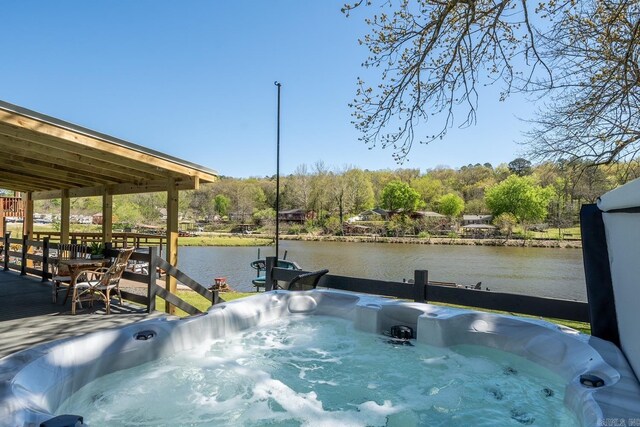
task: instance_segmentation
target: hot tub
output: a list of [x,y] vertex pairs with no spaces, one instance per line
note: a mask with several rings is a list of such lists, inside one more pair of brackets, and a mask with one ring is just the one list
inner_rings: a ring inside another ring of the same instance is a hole
[[[236,360],[219,361],[227,349],[223,344],[255,330],[262,341],[266,339],[271,347],[281,347],[287,336],[280,335],[280,342],[274,344],[268,332],[270,325],[289,319],[304,319],[306,327],[321,319],[338,319],[346,324],[346,337],[325,340],[334,346],[349,342],[349,330],[375,338],[372,345],[391,346],[398,362],[370,369],[378,371],[362,386],[347,384],[368,372],[368,367],[356,366],[341,380],[322,374],[324,368],[301,353],[289,353],[284,357],[271,357],[260,363],[278,367],[289,364],[298,370],[290,377],[299,377],[304,383],[290,387],[264,373],[253,384],[261,383],[264,400],[257,390],[248,390],[236,384],[225,387],[223,377],[210,386],[232,395],[236,389],[248,396],[244,407],[252,406],[252,420],[260,419],[258,402],[283,420],[305,425],[330,425],[337,420],[347,420],[343,424],[359,425],[358,417],[364,417],[361,425],[408,425],[437,424],[428,411],[437,415],[442,426],[464,419],[465,386],[476,400],[498,411],[504,406],[506,419],[517,425],[541,424],[526,408],[505,406],[509,390],[499,389],[508,380],[527,387],[519,391],[525,395],[542,393],[541,399],[559,399],[577,425],[640,425],[640,385],[621,352],[609,342],[581,334],[571,329],[541,321],[387,299],[358,294],[324,290],[305,292],[274,291],[215,306],[205,314],[184,319],[167,317],[34,347],[0,360],[0,426],[34,426],[65,413],[74,397],[85,393],[88,406],[73,412],[92,425],[92,402],[103,400],[103,394],[90,388],[103,381],[107,389],[127,377],[131,382],[130,388],[148,389],[157,386],[154,380],[137,380],[136,370],[150,365],[161,376],[165,361],[211,354],[210,343],[217,343],[218,350],[200,370],[186,369],[194,379],[213,366],[254,372],[248,356],[233,356]],[[428,364],[445,371],[454,363],[463,368],[466,362],[458,354],[470,352],[482,362],[465,375],[482,378],[477,387],[459,379],[450,387],[430,383],[430,377],[419,377]],[[402,383],[395,394],[411,396],[405,401],[397,401],[396,396],[382,397],[377,388],[387,388],[381,380],[387,370]],[[321,388],[337,392],[348,389],[340,399],[357,399],[352,403],[344,402],[333,411],[329,402],[323,402]],[[222,404],[219,395],[212,398],[205,384],[199,392],[207,398],[188,402],[194,408]],[[346,362],[327,355],[311,337],[302,345],[337,366]],[[501,370],[494,373],[482,360],[504,351],[506,362],[494,362]],[[307,420],[286,414],[289,407],[315,415]],[[309,333],[293,322],[291,328],[303,337]],[[152,425],[156,423],[132,418],[132,425]],[[560,380],[560,386],[545,387],[543,381]],[[410,408],[407,401],[419,402],[420,410]],[[274,391],[264,384],[279,384]],[[420,361],[411,367],[412,357]],[[453,356],[443,352],[452,348]],[[93,425],[109,423],[103,419]],[[208,425],[203,416],[200,425]]]

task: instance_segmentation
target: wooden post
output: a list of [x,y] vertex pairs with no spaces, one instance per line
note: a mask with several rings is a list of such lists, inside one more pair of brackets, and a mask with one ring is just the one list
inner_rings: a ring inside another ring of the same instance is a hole
[[32,193],[28,192],[23,194],[24,213],[23,226],[23,235],[31,235],[33,232],[33,204]]
[[102,243],[112,242],[112,223],[113,209],[112,205],[113,201],[113,197],[106,188],[102,197]]
[[22,247],[21,266],[21,270],[20,275],[26,275],[27,259],[28,247],[29,249],[27,242],[29,238],[29,234],[23,234],[22,241]]
[[148,274],[148,288],[147,293],[148,301],[147,312],[150,313],[156,310],[156,294],[155,289],[156,281],[157,259],[158,254],[156,247],[149,247]]
[[428,270],[414,270],[414,301],[423,303],[427,301],[428,278]]
[[276,257],[266,257],[265,283],[265,292],[270,291],[276,288],[273,278],[273,269],[276,265]]
[[[168,183],[167,192],[167,238],[166,261],[172,266],[176,267],[178,259],[177,246],[178,248],[178,208],[179,194],[176,185],[175,179],[171,178]],[[165,287],[168,292],[175,294],[177,290],[177,282],[175,277],[167,274]],[[175,314],[175,307],[169,303],[165,301],[165,309],[166,313]]]
[[48,266],[49,260],[50,240],[49,236],[43,238],[42,243],[43,247],[42,256],[42,282],[48,281]]
[[4,235],[4,265],[3,270],[6,271],[10,268],[8,266],[9,262],[10,240],[11,234],[11,233],[7,231]]
[[[31,192],[23,193],[23,197],[24,209],[25,215],[23,221],[23,236],[32,236],[33,232],[33,212],[34,214],[32,194]],[[25,259],[22,261],[26,264],[23,266],[33,267],[33,261]],[[27,247],[28,253],[32,253],[34,248]]]
[[60,243],[67,244],[69,243],[70,215],[70,205],[69,190],[62,190],[61,205],[60,233]]
[[[74,251],[68,255],[72,259],[76,259],[77,257],[77,251]],[[77,245],[78,243],[77,239],[76,238],[72,238],[70,243],[73,245]]]
[[4,200],[1,196],[0,199],[0,236],[4,236],[6,229],[6,222],[4,210],[4,204],[5,204]]

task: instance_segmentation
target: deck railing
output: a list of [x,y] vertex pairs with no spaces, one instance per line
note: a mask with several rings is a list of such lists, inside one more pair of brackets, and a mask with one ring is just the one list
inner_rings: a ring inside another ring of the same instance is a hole
[[0,220],[4,217],[24,217],[24,204],[21,197],[6,197],[2,196],[0,199]]
[[[123,273],[122,278],[128,280],[146,284],[146,296],[120,289],[123,299],[128,300],[146,306],[149,313],[156,309],[156,296],[161,298],[191,315],[200,314],[199,310],[157,284],[156,280],[160,271],[175,277],[181,284],[185,285],[208,300],[212,305],[223,301],[219,296],[217,291],[211,291],[190,278],[185,274],[169,264],[158,255],[158,248],[151,246],[140,252],[133,252],[129,260],[133,272],[130,268]],[[27,234],[21,238],[11,238],[11,233],[6,233],[4,237],[4,249],[2,253],[2,264],[4,270],[17,270],[22,275],[30,274],[41,277],[43,282],[51,279],[51,264],[56,261],[51,255],[51,251],[57,251],[59,243],[52,242],[47,235],[40,240],[31,240]],[[106,258],[113,258],[117,256],[118,250],[107,244],[104,254]],[[82,244],[72,239],[72,244]],[[86,253],[88,248],[84,247]]]
[[[413,283],[376,280],[327,274],[320,279],[319,287],[392,297],[411,300],[418,302],[436,302],[552,318],[585,322],[589,322],[588,303],[566,300],[437,285],[430,283],[427,270],[415,270]],[[154,311],[156,296],[192,315],[202,312],[155,283],[158,271],[164,271],[205,298],[213,304],[223,301],[216,291],[209,290],[169,264],[157,255],[157,248],[149,247],[147,252],[134,252],[129,260],[147,265],[146,272],[125,271],[122,278],[147,284],[146,296],[124,291],[122,293],[123,298],[146,306],[149,312]],[[28,235],[20,239],[11,239],[9,232],[4,237],[3,265],[5,270],[13,269],[25,274],[39,275],[45,281],[51,278],[49,266],[51,262],[50,251],[57,248],[58,243],[51,243],[47,237],[42,240],[30,240]],[[275,257],[266,257],[265,291],[275,289],[277,281],[289,281],[306,271],[275,268]],[[104,255],[111,257],[117,255],[117,250],[108,247]],[[31,248],[37,249],[37,253],[32,253]],[[39,264],[40,268],[33,267]]]
[[[533,296],[463,288],[431,284],[428,279],[428,270],[415,270],[414,275],[414,283],[410,283],[376,280],[326,274],[320,280],[318,287],[379,295],[411,300],[418,302],[436,302],[450,304],[551,318],[585,322],[590,322],[589,316],[588,303],[558,299],[538,297]],[[307,272],[280,268],[275,268],[275,257],[267,257],[266,261],[267,265],[265,287],[267,291],[275,288],[277,281],[284,281],[288,282],[298,275]]]
[[[112,247],[116,248],[133,247],[137,248],[154,246],[159,248],[160,256],[166,241],[166,236],[162,235],[141,233],[125,232],[114,232],[112,235]],[[102,234],[94,232],[69,232],[69,239],[75,241],[83,245],[88,245],[94,242],[102,242]],[[41,231],[33,231],[33,239],[40,241],[47,237],[52,242],[60,242],[61,232]]]

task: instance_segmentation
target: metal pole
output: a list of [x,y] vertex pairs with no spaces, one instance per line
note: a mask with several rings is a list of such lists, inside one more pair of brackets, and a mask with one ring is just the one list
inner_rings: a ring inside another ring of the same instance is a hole
[[276,219],[275,226],[276,228],[275,233],[275,250],[276,266],[279,255],[279,210],[280,180],[280,111],[280,101],[281,83],[277,82],[273,82],[277,87],[277,151],[276,155],[277,159],[276,176]]

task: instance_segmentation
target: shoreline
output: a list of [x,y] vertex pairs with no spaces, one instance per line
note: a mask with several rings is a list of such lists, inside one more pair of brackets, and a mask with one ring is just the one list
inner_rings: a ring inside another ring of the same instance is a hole
[[[479,239],[461,238],[435,237],[422,238],[414,237],[393,237],[371,236],[340,236],[308,235],[281,235],[279,240],[304,241],[317,241],[336,242],[359,243],[385,243],[408,244],[437,245],[489,246],[520,247],[555,248],[582,249],[582,240],[527,239],[512,239],[506,240],[503,238],[498,239],[494,238]],[[273,236],[254,234],[243,238],[273,238]]]

